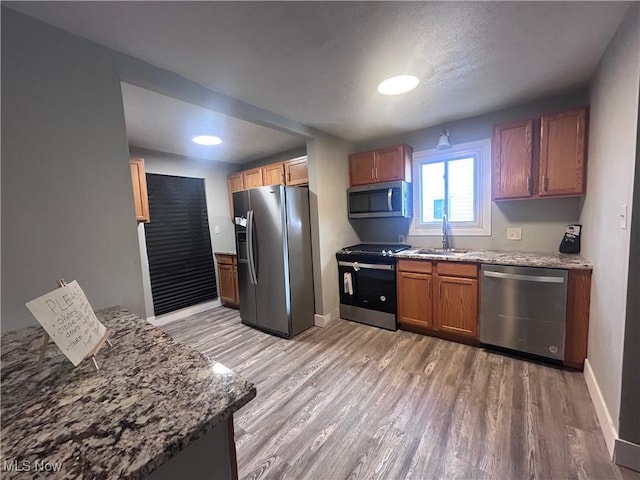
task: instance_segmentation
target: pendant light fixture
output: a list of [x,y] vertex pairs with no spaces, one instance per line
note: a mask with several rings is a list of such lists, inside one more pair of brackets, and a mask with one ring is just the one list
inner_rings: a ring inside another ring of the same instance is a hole
[[450,131],[447,129],[443,129],[440,133],[437,146],[437,149],[442,150],[446,149],[451,148],[451,145],[449,139]]

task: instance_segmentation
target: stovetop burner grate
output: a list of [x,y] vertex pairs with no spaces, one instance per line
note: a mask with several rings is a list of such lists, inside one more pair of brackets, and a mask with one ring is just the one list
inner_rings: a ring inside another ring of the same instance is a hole
[[394,254],[410,248],[412,246],[405,244],[378,244],[362,243],[343,248],[339,253],[356,254],[383,255],[383,253],[390,252]]

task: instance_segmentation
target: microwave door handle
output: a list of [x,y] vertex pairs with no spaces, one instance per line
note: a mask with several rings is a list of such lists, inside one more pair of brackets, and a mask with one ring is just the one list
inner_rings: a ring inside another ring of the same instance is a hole
[[389,188],[387,194],[387,201],[388,211],[391,212],[393,211],[392,202],[392,188]]

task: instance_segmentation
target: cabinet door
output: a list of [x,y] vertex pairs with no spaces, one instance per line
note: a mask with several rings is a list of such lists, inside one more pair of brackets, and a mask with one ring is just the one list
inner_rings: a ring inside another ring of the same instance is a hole
[[433,323],[432,306],[432,275],[428,274],[406,272],[400,271],[398,274],[398,320],[401,324],[412,326],[432,328]]
[[375,170],[374,163],[375,152],[367,152],[357,153],[349,155],[349,168],[350,186],[365,185],[375,183],[374,168]]
[[532,163],[533,158],[532,145],[533,120],[523,120],[521,121],[511,122],[494,126],[492,140],[493,146],[492,191],[494,200],[499,199],[522,198],[530,197],[533,192]]
[[243,190],[244,189],[243,184],[243,176],[242,172],[241,172],[228,176],[228,188],[230,193]]
[[233,265],[218,263],[218,277],[220,296],[220,300],[223,302],[235,304],[236,300],[235,298],[236,294],[235,281],[233,269]]
[[540,155],[540,196],[581,195],[585,194],[585,170],[586,108],[584,108],[543,116],[541,120]]
[[307,157],[296,159],[285,162],[284,167],[285,167],[286,185],[304,185],[308,184],[308,164]]
[[242,172],[243,176],[243,183],[244,189],[249,189],[263,186],[262,168],[254,168],[256,169],[249,170]]
[[263,185],[265,186],[272,185],[285,184],[284,167],[283,163],[277,163],[262,167],[262,171]]
[[233,269],[234,289],[234,302],[233,302],[235,305],[239,305],[239,295],[238,274],[238,270],[237,263],[238,262],[234,261]]
[[376,151],[376,159],[374,167],[374,176],[377,182],[382,182],[400,180],[406,180],[405,145],[399,145],[393,147],[383,148]]
[[478,307],[478,281],[475,279],[448,277],[439,276],[437,279],[438,298],[436,312],[436,328],[442,331],[477,338]]
[[228,190],[229,200],[230,216],[233,221],[233,198],[232,194],[237,191],[243,191],[243,174],[244,173],[240,172],[235,174],[228,176]]
[[150,222],[146,176],[144,164],[144,160],[141,158],[130,158],[130,168],[132,181],[134,204],[136,219],[139,222]]

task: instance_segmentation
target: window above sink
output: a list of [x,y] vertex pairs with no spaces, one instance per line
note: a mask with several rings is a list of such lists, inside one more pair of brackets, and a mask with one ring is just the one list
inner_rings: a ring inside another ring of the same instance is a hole
[[455,145],[445,151],[437,149],[415,152],[413,156],[413,189],[414,214],[409,235],[441,236],[443,232],[443,214],[448,216],[448,235],[485,236],[491,235],[491,139]]

